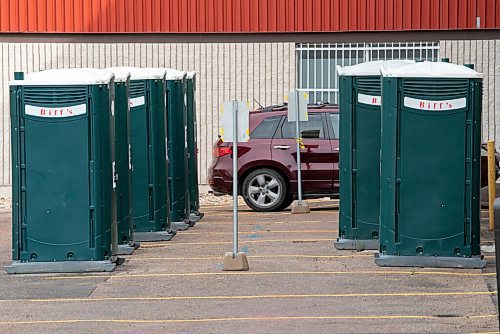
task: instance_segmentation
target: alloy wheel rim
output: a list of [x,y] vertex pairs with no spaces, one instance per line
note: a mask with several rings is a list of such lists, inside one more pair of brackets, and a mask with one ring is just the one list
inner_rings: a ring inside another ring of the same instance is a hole
[[269,207],[273,205],[277,202],[280,197],[282,191],[281,186],[277,179],[273,176],[269,174],[264,173],[258,175],[251,179],[247,190],[250,201],[256,206],[264,208]]

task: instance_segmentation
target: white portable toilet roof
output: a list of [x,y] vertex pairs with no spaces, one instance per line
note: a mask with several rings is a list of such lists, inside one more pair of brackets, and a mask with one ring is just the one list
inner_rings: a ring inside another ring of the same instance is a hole
[[113,76],[113,73],[109,73],[101,71],[91,71],[87,69],[77,68],[71,69],[55,69],[47,70],[25,74],[24,80],[14,80],[10,82],[10,85],[41,85],[45,86],[50,85],[85,85],[108,84]]
[[165,69],[159,68],[155,68],[147,67],[143,68],[139,67],[111,67],[107,69],[114,72],[116,76],[122,77],[126,75],[126,73],[130,73],[130,80],[144,80],[159,79],[163,79],[165,75]]
[[88,68],[84,68],[84,69],[89,71],[98,73],[99,72],[103,72],[112,75],[114,75],[114,81],[117,82],[125,82],[128,78],[130,75],[130,73],[126,71],[118,71],[116,72],[112,70],[109,68],[102,69]]
[[337,70],[339,75],[348,76],[376,76],[380,75],[380,71],[381,67],[387,68],[394,69],[409,65],[415,62],[412,60],[389,60],[385,61],[374,61],[366,62],[350,66],[346,66],[342,67],[337,65]]
[[196,72],[194,71],[189,71],[188,73],[187,71],[187,75],[186,78],[189,79],[193,79],[196,74]]
[[382,67],[381,72],[384,77],[415,77],[424,78],[428,77],[435,78],[482,78],[482,74],[474,70],[467,67],[446,62],[435,62],[423,61],[425,62],[420,62],[403,67],[397,68],[388,68]]
[[168,68],[166,68],[166,80],[181,80],[186,76],[187,72]]

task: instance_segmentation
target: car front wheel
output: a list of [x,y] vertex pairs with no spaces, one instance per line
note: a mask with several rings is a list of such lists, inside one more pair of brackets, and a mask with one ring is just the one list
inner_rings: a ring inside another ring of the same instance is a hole
[[247,205],[255,211],[266,212],[281,210],[287,197],[287,191],[285,182],[282,176],[272,169],[259,169],[250,173],[244,180],[242,190],[243,197]]

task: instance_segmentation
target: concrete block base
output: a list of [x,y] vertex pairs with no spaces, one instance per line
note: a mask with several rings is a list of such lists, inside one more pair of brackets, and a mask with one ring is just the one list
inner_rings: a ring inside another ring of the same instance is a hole
[[232,252],[227,252],[226,254],[225,252],[223,264],[224,265],[223,270],[226,271],[248,271],[249,269],[249,265],[247,260],[246,253],[240,252],[238,252],[234,257]]
[[423,267],[446,268],[480,269],[486,267],[486,260],[484,260],[482,256],[464,257],[449,257],[427,256],[403,256],[391,255],[375,254],[375,263],[380,266],[399,267]]
[[292,205],[291,212],[293,214],[303,214],[310,213],[310,209],[308,203],[305,201],[301,201],[303,202],[299,204],[298,201],[294,201]]
[[171,228],[175,231],[182,231],[187,230],[190,226],[190,222],[189,220],[185,220],[183,221],[175,222],[171,222]]
[[168,241],[172,239],[175,235],[177,231],[169,230],[171,231],[167,231],[145,232],[134,232],[134,241],[148,242],[159,241]]
[[98,272],[110,272],[114,270],[117,265],[110,260],[105,260],[101,261],[71,261],[49,262],[29,262],[13,261],[11,265],[5,266],[5,271],[9,274],[55,273],[75,273]]
[[367,250],[379,250],[379,239],[368,239],[364,240],[358,239],[346,239],[338,238],[334,245],[336,249],[341,250],[356,250],[360,251]]

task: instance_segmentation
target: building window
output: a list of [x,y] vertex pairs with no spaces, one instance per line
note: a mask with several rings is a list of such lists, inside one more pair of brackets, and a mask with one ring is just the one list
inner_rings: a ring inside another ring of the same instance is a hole
[[338,104],[338,77],[336,69],[338,65],[343,66],[354,65],[359,63],[368,61],[402,59],[437,61],[439,56],[439,42],[408,42],[406,43],[305,43],[297,44],[296,48],[297,70],[297,90],[309,92],[309,102],[312,103],[326,102],[334,104]]

